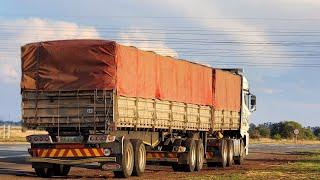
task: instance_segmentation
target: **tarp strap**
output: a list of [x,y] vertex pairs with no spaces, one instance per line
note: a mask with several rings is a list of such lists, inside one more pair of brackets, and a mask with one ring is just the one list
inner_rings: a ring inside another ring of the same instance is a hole
[[38,93],[39,89],[39,78],[40,80],[39,72],[39,68],[40,64],[39,66],[40,51],[41,43],[38,43],[37,51],[36,60],[36,98],[35,102],[36,100],[35,107],[36,105],[35,110],[35,118],[37,121],[38,114],[37,116],[38,110],[38,101],[39,91]]

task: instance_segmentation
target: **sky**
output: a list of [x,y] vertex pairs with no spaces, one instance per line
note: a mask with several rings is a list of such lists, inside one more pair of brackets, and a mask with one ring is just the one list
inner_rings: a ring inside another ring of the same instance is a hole
[[19,83],[21,78],[20,61],[20,46],[30,42],[63,39],[109,39],[118,41],[125,45],[132,45],[147,50],[151,50],[164,55],[168,55],[220,68],[243,68],[250,83],[252,93],[257,95],[257,111],[253,113],[252,122],[257,124],[267,122],[276,122],[288,120],[293,120],[299,122],[305,126],[320,126],[319,114],[320,110],[320,70],[320,49],[320,1],[314,0],[241,0],[220,1],[206,0],[163,0],[159,1],[145,0],[131,1],[127,0],[109,1],[95,0],[87,1],[75,0],[61,1],[27,0],[23,1],[15,0],[2,0],[0,6],[0,119],[16,121],[20,120],[20,108],[21,100]]

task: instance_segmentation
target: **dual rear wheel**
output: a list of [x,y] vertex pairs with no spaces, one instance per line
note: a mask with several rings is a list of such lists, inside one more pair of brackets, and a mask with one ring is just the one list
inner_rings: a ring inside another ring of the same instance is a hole
[[42,177],[49,178],[53,176],[67,176],[69,172],[71,167],[66,165],[53,164],[52,167],[38,167],[34,168],[37,176]]
[[146,162],[146,151],[145,146],[141,140],[134,139],[130,141],[131,140],[124,139],[123,144],[123,153],[121,157],[121,161],[120,163],[121,167],[122,167],[120,171],[114,171],[114,173],[115,177],[119,177],[126,178],[132,175],[139,176],[141,176],[145,170]]
[[208,162],[208,167],[217,166],[217,165],[224,168],[227,167],[232,166],[234,163],[234,145],[232,140],[230,139],[222,139],[218,147],[219,157],[220,160],[217,162]]
[[245,146],[243,140],[241,140],[240,145],[240,155],[239,156],[235,158],[234,162],[236,163],[234,164],[241,165],[243,163],[245,155]]
[[204,161],[204,146],[202,140],[195,140],[191,138],[189,138],[184,142],[184,146],[187,148],[187,152],[184,157],[186,157],[186,163],[184,164],[174,163],[172,166],[172,167],[174,171],[184,171],[188,172],[199,171],[202,169]]
[[243,140],[241,140],[240,145],[240,155],[236,157],[234,155],[234,141],[230,139],[225,139],[227,140],[222,140],[220,149],[222,162],[221,161],[221,166],[224,167],[228,166],[228,167],[233,165],[234,164],[240,165],[243,163],[245,154],[245,148]]

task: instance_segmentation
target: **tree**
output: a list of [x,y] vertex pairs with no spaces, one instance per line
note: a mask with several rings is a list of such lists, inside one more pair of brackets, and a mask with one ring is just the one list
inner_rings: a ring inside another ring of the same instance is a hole
[[262,136],[260,137],[265,137],[266,138],[270,137],[270,131],[269,127],[268,127],[264,125],[258,125],[257,130],[258,128],[259,134]]
[[252,134],[256,127],[257,126],[253,123],[250,123],[249,128],[249,134]]
[[314,127],[313,130],[314,135],[319,138],[320,138],[320,127]]
[[309,128],[303,128],[302,131],[301,136],[303,139],[307,139],[310,140],[314,139],[315,136],[314,135],[311,129]]

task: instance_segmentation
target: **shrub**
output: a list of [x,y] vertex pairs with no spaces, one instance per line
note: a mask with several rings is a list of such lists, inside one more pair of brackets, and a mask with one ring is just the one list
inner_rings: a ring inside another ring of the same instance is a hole
[[259,125],[257,128],[259,131],[260,136],[263,137],[267,138],[270,137],[270,129],[267,127],[263,125]]
[[281,140],[281,135],[279,134],[275,134],[273,137],[273,139],[277,140]]

